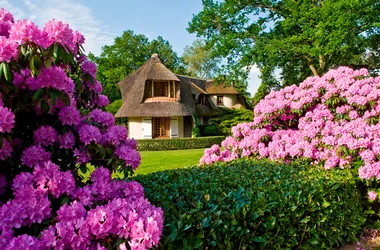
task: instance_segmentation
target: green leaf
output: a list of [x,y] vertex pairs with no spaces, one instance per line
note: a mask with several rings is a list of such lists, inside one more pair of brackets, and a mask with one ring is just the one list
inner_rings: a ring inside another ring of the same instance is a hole
[[329,207],[330,205],[330,203],[326,201],[325,200],[322,204],[322,207],[325,208]]
[[255,237],[251,239],[255,242],[262,243],[266,243],[267,242],[265,238],[263,237]]
[[54,44],[53,55],[53,59],[55,60],[59,59],[58,58],[60,47],[58,43],[56,43]]
[[42,64],[41,60],[39,56],[36,55],[32,57],[34,60],[34,66],[36,70],[40,70],[42,68]]
[[40,99],[40,98],[44,92],[44,89],[40,88],[33,94],[32,99],[34,101],[35,101],[39,99]]
[[8,64],[9,63],[3,62],[2,61],[2,65],[3,73],[5,77],[5,78],[8,82],[12,82],[13,80],[13,73],[10,68]]

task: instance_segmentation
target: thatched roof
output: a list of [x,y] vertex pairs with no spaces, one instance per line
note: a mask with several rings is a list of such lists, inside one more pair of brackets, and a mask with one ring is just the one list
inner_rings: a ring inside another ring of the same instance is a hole
[[[182,116],[187,116],[195,114],[195,106],[191,92],[191,86],[185,82],[180,81],[174,74],[163,65],[157,55],[155,53],[148,61],[135,71],[118,83],[120,88],[123,101],[123,104],[116,114],[116,117],[159,117]],[[146,80],[169,80],[179,82],[180,95],[179,102],[158,102],[144,103],[144,95]]]
[[223,84],[215,85],[214,81],[207,81],[205,85],[205,87],[206,91],[210,94],[240,94],[238,90],[235,87],[231,86],[226,86]]
[[[205,95],[212,94],[240,94],[234,87],[224,87],[223,85],[213,86],[213,81],[211,80],[173,74],[170,70],[166,68],[159,58],[157,54],[153,54],[149,60],[123,80],[118,83],[123,100],[123,104],[116,114],[116,117],[166,117],[179,116],[202,115],[210,115],[218,113],[218,108],[209,100],[206,105],[196,105],[194,101],[193,94],[198,97],[201,93]],[[154,100],[151,102],[145,102],[144,97],[145,89],[147,80],[174,81],[179,83],[179,88],[180,94],[179,99],[159,102]]]
[[147,75],[146,80],[164,80],[180,81],[176,76],[176,75],[166,68],[164,64],[162,64],[157,54],[153,54],[151,58],[147,63],[151,60],[149,71]]

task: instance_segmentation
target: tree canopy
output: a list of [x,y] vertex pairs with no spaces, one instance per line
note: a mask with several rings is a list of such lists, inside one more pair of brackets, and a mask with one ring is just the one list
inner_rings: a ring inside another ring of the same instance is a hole
[[[188,31],[206,39],[207,46],[214,48],[214,55],[226,58],[228,70],[232,73],[247,77],[249,69],[255,64],[261,69],[263,90],[279,87],[301,82],[307,77],[313,75],[321,75],[333,67],[340,65],[349,65],[355,68],[364,66],[372,70],[380,67],[378,57],[380,34],[380,2],[376,0],[240,0],[226,0],[222,1],[208,0],[202,0],[204,9],[193,18],[189,25]],[[274,75],[274,69],[281,69],[281,79],[277,81]]]
[[155,39],[150,41],[145,35],[137,34],[130,30],[126,30],[120,37],[115,38],[114,44],[102,47],[102,51],[99,57],[92,54],[88,57],[98,65],[97,79],[102,83],[103,89],[103,94],[107,95],[111,103],[112,102],[121,98],[120,92],[118,88],[117,83],[139,67],[149,59],[153,53],[157,53],[164,64],[171,70],[176,73],[183,73],[185,69],[181,65],[181,61],[177,54],[173,49],[169,42],[165,40],[160,36]]
[[217,57],[213,57],[210,49],[206,47],[205,41],[201,39],[196,39],[191,45],[184,48],[184,52],[182,58],[186,69],[189,74],[193,76],[198,77],[205,78],[203,77],[211,78],[215,77],[218,73],[218,65],[221,61],[221,59]]

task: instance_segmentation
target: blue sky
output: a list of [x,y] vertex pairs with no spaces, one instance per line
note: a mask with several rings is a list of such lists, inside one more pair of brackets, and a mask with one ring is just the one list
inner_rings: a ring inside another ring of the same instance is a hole
[[[114,38],[121,35],[124,30],[132,29],[136,34],[144,34],[150,39],[155,39],[159,34],[171,44],[178,55],[182,55],[184,47],[191,44],[197,37],[193,34],[189,34],[186,29],[194,14],[199,13],[202,9],[202,5],[201,0],[112,0],[105,1],[89,0],[0,0],[0,7],[7,9],[18,19],[28,18],[41,27],[49,20],[53,18],[66,22],[74,29],[79,31],[86,37],[85,49],[99,55],[102,46],[113,43]],[[258,76],[259,72],[257,68],[253,67],[250,74],[248,91],[252,94],[255,92],[260,82]]]

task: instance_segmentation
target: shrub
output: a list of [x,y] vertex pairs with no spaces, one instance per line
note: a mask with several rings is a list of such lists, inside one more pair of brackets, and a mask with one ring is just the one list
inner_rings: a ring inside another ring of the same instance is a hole
[[218,135],[218,131],[216,126],[214,125],[208,125],[204,127],[203,131],[203,135],[206,136],[216,136]]
[[253,114],[252,110],[246,109],[235,109],[219,108],[222,110],[222,114],[219,114],[210,118],[209,123],[212,124],[216,125],[218,132],[219,135],[231,135],[231,128],[236,125],[243,122],[249,122],[253,120]]
[[161,139],[147,139],[137,140],[137,147],[138,151],[157,151],[174,150],[193,149],[200,148],[204,148],[212,146],[214,144],[218,144],[226,138],[223,136],[216,136],[214,137],[210,137],[188,138],[183,138]]
[[225,152],[219,152],[217,147],[207,150],[200,162],[205,163],[211,163],[218,160],[226,161],[241,157],[265,157],[285,161],[300,158],[309,158],[316,164],[323,165],[325,169],[354,167],[358,169],[358,175],[365,180],[380,179],[380,136],[378,132],[380,128],[380,91],[378,87],[380,83],[380,77],[369,77],[367,69],[355,70],[345,67],[340,67],[336,70],[331,70],[321,77],[316,76],[308,78],[298,86],[293,85],[277,91],[273,91],[255,106],[254,122],[240,124],[232,129],[233,137],[227,137],[221,145],[225,148]]
[[165,212],[165,227],[159,249],[300,249],[332,249],[355,239],[355,235],[362,229],[365,219],[359,193],[350,170],[340,171],[325,171],[321,168],[311,167],[305,164],[293,164],[289,165],[255,161],[241,160],[225,164],[221,163],[204,168],[200,167],[160,172],[135,177],[144,187],[146,195],[152,203],[163,208]]
[[192,128],[192,136],[193,138],[200,137],[201,137],[200,130],[199,126],[196,126]]
[[[162,210],[153,206],[145,199],[142,186],[138,182],[111,181],[111,170],[123,171],[126,176],[139,166],[140,156],[136,149],[136,142],[127,138],[127,131],[125,127],[115,126],[113,114],[103,111],[109,100],[101,94],[102,86],[95,78],[96,65],[88,61],[81,48],[85,38],[78,32],[73,30],[66,24],[54,19],[48,22],[43,29],[38,28],[32,21],[26,20],[14,22],[12,14],[0,8],[0,181],[0,249],[99,249],[114,248],[142,249],[149,248],[158,243],[162,229],[163,221]],[[87,185],[83,183],[78,171],[86,172],[88,163],[96,167]]]

